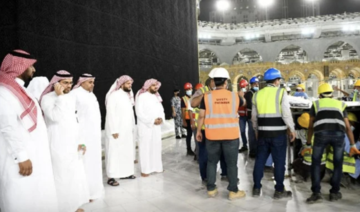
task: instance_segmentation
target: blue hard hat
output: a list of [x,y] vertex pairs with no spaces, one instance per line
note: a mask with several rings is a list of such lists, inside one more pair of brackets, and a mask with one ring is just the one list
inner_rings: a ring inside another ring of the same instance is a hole
[[267,70],[264,74],[264,80],[267,81],[276,80],[274,79],[282,78],[280,71],[274,68],[271,68]]
[[259,80],[257,77],[252,77],[250,80],[250,84],[256,83],[260,81]]

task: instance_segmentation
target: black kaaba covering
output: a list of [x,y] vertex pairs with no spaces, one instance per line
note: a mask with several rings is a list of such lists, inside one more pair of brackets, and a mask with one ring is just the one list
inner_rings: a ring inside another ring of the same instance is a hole
[[35,65],[37,76],[46,76],[50,79],[56,70],[66,70],[74,74],[76,80],[79,75],[86,72],[96,76],[96,82],[95,93],[99,101],[103,118],[105,114],[104,98],[106,93],[116,78],[124,74],[132,76],[135,81],[133,87],[135,94],[147,78],[156,78],[162,82],[161,93],[167,118],[169,118],[171,112],[170,101],[174,87],[182,88],[184,82],[198,83],[198,58],[196,12],[195,0],[48,0],[44,1],[36,0],[1,0],[0,5],[0,54],[1,60],[9,50],[20,48],[28,51],[39,60]]

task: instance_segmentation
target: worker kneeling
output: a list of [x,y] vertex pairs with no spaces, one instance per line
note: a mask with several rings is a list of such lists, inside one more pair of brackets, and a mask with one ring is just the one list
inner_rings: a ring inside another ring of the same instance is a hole
[[331,85],[327,83],[325,83],[319,86],[318,91],[320,99],[314,102],[310,112],[310,122],[308,132],[307,147],[303,152],[311,151],[311,139],[314,133],[314,144],[312,148],[312,154],[311,175],[312,185],[311,189],[313,193],[306,201],[308,203],[313,203],[322,201],[320,181],[320,167],[322,155],[328,144],[333,148],[333,174],[330,181],[332,187],[330,190],[330,201],[338,200],[342,198],[342,194],[340,192],[340,183],[342,174],[342,170],[344,146],[344,138],[346,133],[351,143],[350,156],[357,154],[359,152],[354,144],[354,138],[349,121],[345,103],[332,98],[333,89]]
[[[215,184],[216,180],[216,172],[217,164],[220,159],[221,154],[223,153],[227,168],[227,176],[229,181],[228,190],[230,191],[229,196],[230,200],[245,197],[245,192],[238,190],[237,182],[238,180],[238,172],[237,163],[238,159],[239,139],[240,132],[239,127],[239,120],[237,112],[238,107],[246,104],[242,96],[239,97],[236,93],[231,92],[226,89],[228,85],[227,80],[230,78],[227,70],[223,68],[218,68],[213,74],[216,90],[206,93],[200,104],[200,109],[198,122],[198,126],[201,126],[205,123],[206,148],[208,153],[207,176],[208,181],[207,183],[208,197],[215,197],[218,192]],[[197,134],[196,138],[198,142],[202,141],[201,127],[197,128]]]

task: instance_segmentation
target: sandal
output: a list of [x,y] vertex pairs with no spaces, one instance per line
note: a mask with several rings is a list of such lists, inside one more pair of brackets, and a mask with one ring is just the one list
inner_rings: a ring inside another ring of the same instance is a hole
[[132,175],[131,176],[123,178],[119,178],[122,179],[136,179],[136,176]]
[[116,179],[112,178],[108,180],[107,183],[108,185],[115,186],[119,186],[119,183],[116,181],[114,180]]

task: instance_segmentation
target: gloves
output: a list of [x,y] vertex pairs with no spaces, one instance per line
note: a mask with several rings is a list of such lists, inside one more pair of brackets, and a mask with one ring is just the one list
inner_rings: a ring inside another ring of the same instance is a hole
[[303,156],[308,152],[310,154],[312,154],[312,146],[310,145],[306,145],[302,148],[301,153],[302,157]]
[[350,152],[349,153],[350,157],[351,157],[355,155],[360,155],[360,151],[357,149],[355,144],[353,145],[351,145]]

